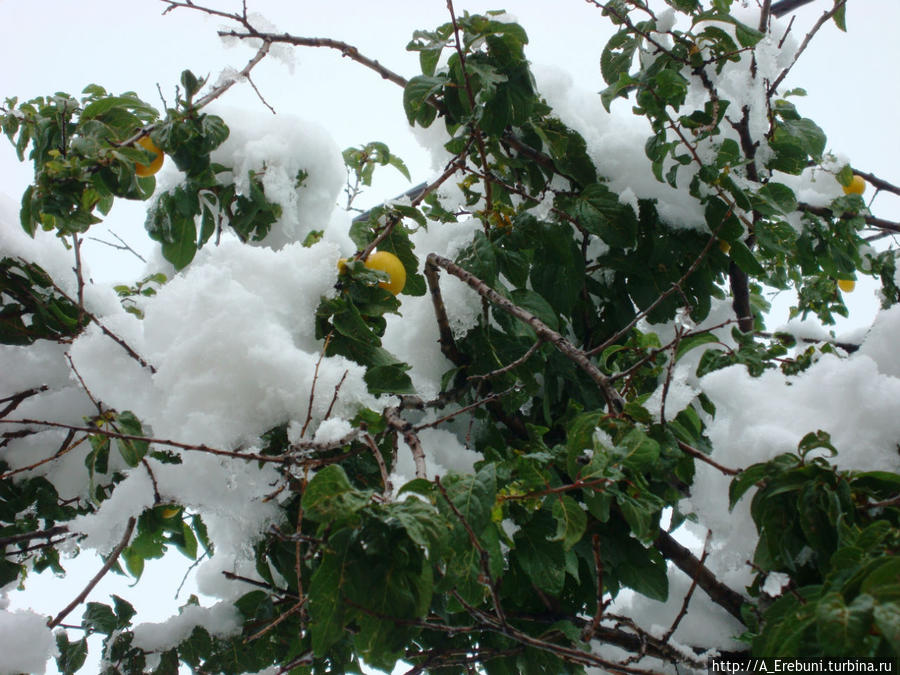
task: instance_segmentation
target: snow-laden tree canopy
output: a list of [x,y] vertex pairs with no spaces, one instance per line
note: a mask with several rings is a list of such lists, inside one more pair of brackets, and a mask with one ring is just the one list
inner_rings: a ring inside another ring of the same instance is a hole
[[[893,339],[900,327],[900,297],[891,235],[900,225],[877,215],[865,189],[900,194],[900,188],[829,148],[824,130],[804,114],[802,89],[784,90],[784,78],[824,23],[845,24],[846,1],[835,0],[813,26],[795,27],[771,2],[594,0],[597,21],[616,26],[599,65],[608,88],[599,93],[578,90],[563,72],[530,69],[526,29],[504,12],[458,15],[449,1],[447,23],[415,32],[406,48],[418,53],[421,71],[407,79],[342,41],[287,34],[254,15],[165,0],[170,10],[206,12],[226,21],[222,36],[251,48],[246,66],[209,83],[185,70],[169,110],[92,84],[81,93],[4,103],[1,129],[36,173],[18,208],[0,205],[0,672],[43,672],[49,658],[66,674],[84,664],[88,635],[101,634],[103,673],[175,673],[182,663],[201,673],[359,672],[361,662],[388,672],[400,662],[408,672],[653,672],[705,668],[710,656],[898,656],[899,641],[900,367]],[[355,205],[376,170],[409,173],[404,161],[377,139],[340,151],[325,130],[288,115],[230,110],[226,93],[262,60],[294,48],[332,48],[404,91],[402,112],[434,156],[435,171],[421,185],[366,212]],[[69,558],[89,550],[104,556],[104,568],[135,580],[172,548],[195,560],[200,593],[164,624],[142,621],[126,597],[96,598],[88,587],[48,618],[8,605],[38,571],[63,572]],[[127,285],[94,284],[79,251],[87,234],[120,199],[144,200],[156,255]],[[883,310],[857,342],[840,341],[826,330],[861,277],[878,279]],[[793,291],[792,316],[817,319],[776,331],[766,324],[770,289]],[[403,291],[386,287],[401,272],[372,264],[377,250],[402,267]],[[178,169],[156,180],[147,167],[159,152]]]

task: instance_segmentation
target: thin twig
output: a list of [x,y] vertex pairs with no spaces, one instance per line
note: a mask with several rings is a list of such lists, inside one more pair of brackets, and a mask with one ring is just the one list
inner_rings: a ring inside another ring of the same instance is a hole
[[334,49],[341,52],[342,56],[350,59],[376,72],[383,78],[405,88],[408,83],[407,79],[385,67],[376,60],[367,57],[360,52],[357,47],[341,41],[328,38],[312,38],[295,36],[285,33],[281,34],[267,33],[250,28],[246,33],[233,30],[227,31],[219,31],[220,37],[234,37],[240,39],[260,39],[269,43],[283,43],[295,46],[325,48]]
[[[694,577],[688,590],[684,598],[680,609],[669,629],[662,638],[662,642],[668,642],[677,629],[687,612],[690,601],[697,586],[697,578]],[[700,564],[703,565],[708,557],[709,550],[708,548],[712,532],[708,530],[702,554],[700,560]]]
[[54,536],[61,534],[68,534],[69,530],[67,526],[63,525],[59,525],[43,530],[18,534],[5,537],[0,537],[0,549],[8,545],[23,541],[28,541],[36,539],[50,539]]
[[118,250],[122,250],[131,252],[134,255],[140,260],[145,263],[147,262],[145,258],[138,253],[114,232],[110,231],[109,234],[116,238],[121,244],[116,244],[94,237],[89,237],[87,238],[97,242]]
[[119,556],[126,547],[130,539],[137,520],[133,516],[129,518],[124,535],[119,543],[107,558],[103,566],[100,570],[89,582],[73,601],[68,604],[56,617],[51,620],[47,624],[49,628],[54,628],[76,607],[82,603],[90,592],[102,578],[113,566],[116,562]]
[[706,463],[715,468],[724,474],[732,476],[738,475],[743,471],[740,469],[732,469],[719,464],[703,453],[699,450],[680,440],[677,442],[680,449],[687,454],[697,459]]
[[401,433],[412,454],[415,466],[416,478],[427,478],[427,469],[425,459],[425,454],[417,434],[411,423],[401,416],[398,408],[391,407],[384,410],[384,417],[389,426]]
[[384,459],[374,439],[370,434],[365,434],[364,439],[367,445],[370,449],[380,472],[383,484],[383,489],[382,496],[385,501],[390,501],[393,491],[393,489]]
[[795,53],[792,61],[770,85],[768,89],[766,98],[769,99],[774,95],[780,85],[797,62],[800,56],[809,45],[813,37],[824,24],[829,20],[841,9],[845,6],[847,0],[835,0],[834,6],[822,15],[806,36],[798,49]]
[[0,418],[4,417],[8,414],[13,411],[26,399],[48,390],[50,388],[46,385],[41,385],[0,399],[0,403],[10,403],[0,411]]
[[480,279],[444,257],[432,253],[427,256],[425,268],[441,267],[461,280],[487,300],[530,326],[540,339],[551,343],[585,372],[601,390],[611,412],[617,414],[624,410],[624,402],[621,396],[612,386],[608,377],[602,373],[598,367],[592,363],[585,352],[578,348],[558,332],[551,329],[538,318],[526,310],[516,305],[492,289]]

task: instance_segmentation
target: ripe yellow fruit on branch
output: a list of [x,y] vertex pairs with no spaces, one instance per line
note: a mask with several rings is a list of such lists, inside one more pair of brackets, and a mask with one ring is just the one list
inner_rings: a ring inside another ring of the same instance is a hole
[[181,507],[176,505],[169,505],[162,508],[160,515],[165,519],[169,519],[174,517],[181,512]]
[[164,158],[164,154],[153,142],[147,135],[139,139],[136,143],[146,150],[156,155],[148,165],[136,163],[135,168],[135,173],[140,177],[147,177],[156,174],[160,169],[163,163]]
[[852,292],[855,288],[855,281],[851,279],[839,279],[837,283],[839,289],[843,292],[848,293]]
[[365,262],[365,266],[370,269],[384,271],[391,279],[387,282],[382,282],[378,285],[387,290],[394,295],[398,294],[403,290],[406,280],[406,272],[403,264],[397,256],[387,251],[377,251],[369,255]]
[[850,184],[846,186],[843,186],[844,193],[849,195],[851,194],[862,195],[866,188],[866,182],[860,175],[854,175],[851,180]]

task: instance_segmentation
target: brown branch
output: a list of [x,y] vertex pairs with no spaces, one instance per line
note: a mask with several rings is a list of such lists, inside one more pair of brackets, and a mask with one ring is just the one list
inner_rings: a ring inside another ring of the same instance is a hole
[[222,575],[227,579],[241,582],[261,588],[272,592],[284,598],[293,598],[299,600],[298,596],[289,590],[282,589],[268,583],[243,576],[227,571],[222,571]]
[[[253,461],[286,464],[296,463],[297,459],[294,455],[267,455],[224,450],[211,447],[204,444],[192,444],[171,440],[121,433],[97,427],[86,427],[44,420],[21,418],[23,419],[0,420],[0,424],[34,425],[55,428],[60,428],[92,435],[101,435],[117,439],[146,442],[152,444],[169,446],[188,451],[195,451],[247,461]],[[304,442],[292,444],[289,448],[296,453],[311,450],[324,451],[334,449],[347,444],[359,433],[355,431],[340,439],[326,443]],[[4,478],[9,474],[4,474],[0,479]]]
[[799,59],[800,55],[805,51],[813,37],[824,24],[834,16],[834,14],[845,6],[847,0],[835,0],[834,7],[824,13],[806,36],[795,54],[791,64],[785,68],[782,72],[769,87],[767,91],[767,99],[773,97],[779,86]]
[[[143,367],[149,369],[151,373],[156,373],[156,368],[147,362],[121,338],[108,329],[105,325],[101,323],[97,317],[79,305],[82,309],[80,310],[82,314],[99,327],[102,332],[122,347],[128,355],[138,362]],[[76,302],[57,285],[53,280],[48,278],[51,284],[56,291],[71,303],[76,304]],[[27,265],[27,261],[20,258],[21,262]]]
[[685,547],[680,544],[668,533],[660,529],[654,544],[664,557],[672,562],[698,584],[713,601],[742,623],[741,607],[746,602],[744,597],[718,580],[712,572]]
[[[466,94],[473,113],[477,106],[470,78],[467,69],[465,51],[462,46],[460,38],[460,31],[452,0],[447,0],[446,4],[450,15],[454,33],[455,49],[458,56],[464,81]],[[472,131],[481,159],[482,166],[486,177],[484,181],[485,191],[485,212],[489,213],[493,210],[492,185],[489,176],[489,167],[486,149],[481,131],[477,124],[472,124]],[[489,226],[485,220],[485,227]]]
[[390,407],[384,410],[384,417],[390,427],[402,434],[405,441],[411,450],[415,466],[416,478],[427,478],[427,472],[424,451],[415,430],[410,422],[405,419],[401,416],[398,408],[394,407]]
[[75,272],[77,283],[77,292],[79,315],[77,320],[81,324],[84,310],[84,288],[85,284],[83,276],[83,269],[80,250],[82,242],[77,233],[72,235],[73,241],[73,246],[75,261],[75,266],[72,270]]
[[46,385],[41,385],[0,399],[0,403],[10,403],[0,411],[0,418],[4,417],[8,414],[13,411],[26,399],[48,390],[50,388]]
[[324,343],[314,369],[314,373],[310,389],[306,419],[300,431],[300,439],[304,436],[309,425],[312,419],[312,412],[315,394],[315,390],[318,378],[320,366],[333,336],[333,330],[325,338]]
[[[890,221],[866,214],[859,214],[864,220],[867,225],[891,232],[900,233],[900,222]],[[803,211],[818,216],[826,218],[832,218],[836,217],[832,210],[827,207],[821,207],[813,206],[802,202],[798,204],[798,210]]]
[[61,534],[66,534],[70,532],[67,526],[63,525],[59,525],[44,530],[18,534],[5,537],[0,537],[0,549],[8,545],[24,541],[30,541],[36,539],[47,539],[48,541],[54,536]]
[[429,288],[439,333],[439,340],[442,354],[457,366],[462,366],[470,362],[470,358],[459,350],[454,339],[449,320],[443,300],[439,282],[439,272],[437,266],[425,264],[423,272]]
[[601,552],[599,534],[592,534],[592,550],[597,579],[597,585],[596,598],[597,606],[593,617],[590,623],[583,629],[582,636],[583,640],[588,641],[594,637],[600,627],[604,612],[606,608],[606,604],[603,600],[604,593],[603,578],[603,566]]
[[81,592],[56,617],[51,620],[47,624],[49,628],[54,628],[76,607],[82,603],[90,592],[112,567],[116,562],[119,556],[126,547],[130,539],[136,523],[136,519],[132,516],[128,521],[124,535],[119,543],[110,554],[97,574],[92,578]]
[[732,306],[738,321],[738,327],[742,332],[747,333],[752,332],[754,326],[752,312],[752,308],[750,302],[749,279],[745,271],[738,266],[732,259],[729,263],[729,281],[731,288],[733,299]]
[[217,32],[221,37],[234,37],[240,39],[259,39],[269,43],[283,43],[295,46],[333,49],[341,52],[341,56],[348,58],[376,72],[384,79],[405,88],[408,83],[407,79],[385,67],[376,60],[367,57],[360,52],[358,48],[345,42],[328,38],[315,38],[294,36],[287,33],[277,34],[258,31],[249,26],[247,32],[241,32],[234,30]]
[[370,434],[365,434],[364,437],[366,444],[371,450],[376,463],[379,469],[383,484],[383,488],[382,497],[384,501],[390,501],[393,490],[392,486],[384,459],[374,439]]
[[[662,640],[667,643],[677,629],[687,612],[690,601],[697,586],[697,578],[693,577],[688,591],[684,598],[680,609],[668,631],[664,635]],[[699,561],[702,566],[705,562],[709,552],[708,547],[711,535],[711,531],[708,530],[704,547],[703,552]]]
[[852,170],[855,175],[859,175],[861,177],[877,189],[900,195],[900,187],[885,180],[880,178],[874,174],[853,168]]
[[691,446],[684,442],[679,440],[677,442],[680,449],[687,454],[697,459],[706,463],[715,468],[724,474],[732,476],[738,475],[743,471],[740,469],[731,469],[719,464],[703,453],[699,450]]
[[461,280],[487,300],[528,325],[533,329],[539,338],[551,343],[562,353],[571,360],[597,384],[603,394],[612,413],[619,414],[624,408],[624,401],[621,396],[612,386],[608,377],[599,370],[590,360],[585,352],[575,346],[563,336],[550,328],[534,315],[511,302],[489,287],[480,279],[460,267],[451,261],[436,254],[432,253],[427,256],[425,268],[441,267]]

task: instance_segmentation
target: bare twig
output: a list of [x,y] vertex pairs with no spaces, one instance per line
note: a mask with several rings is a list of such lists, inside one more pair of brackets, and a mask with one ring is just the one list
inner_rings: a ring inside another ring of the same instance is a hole
[[0,403],[8,403],[8,405],[0,411],[0,418],[4,417],[8,414],[13,411],[26,399],[48,390],[47,385],[41,385],[0,399]]
[[110,231],[109,234],[117,239],[121,243],[117,244],[113,243],[94,237],[89,237],[87,238],[97,242],[118,250],[122,250],[130,252],[143,262],[146,263],[146,259],[138,253],[114,232]]
[[597,606],[593,617],[590,623],[583,629],[582,636],[585,641],[590,640],[596,633],[600,626],[606,606],[603,600],[604,593],[603,576],[603,565],[602,561],[599,535],[595,534],[592,535],[592,546],[593,556],[597,579],[597,587],[596,598]]
[[69,613],[82,603],[90,592],[102,578],[112,567],[116,562],[119,556],[128,544],[135,526],[136,520],[133,516],[128,521],[125,532],[119,544],[115,547],[106,560],[98,573],[92,578],[81,592],[54,618],[48,622],[48,628],[55,628]]
[[376,60],[367,57],[360,52],[357,47],[341,41],[328,38],[316,38],[295,36],[285,33],[281,34],[267,33],[248,27],[246,33],[234,30],[228,31],[219,31],[219,35],[223,37],[234,37],[240,39],[259,39],[269,43],[283,43],[295,46],[325,48],[333,49],[341,52],[342,56],[350,59],[376,72],[383,78],[405,88],[408,83],[407,79],[385,67]]
[[370,434],[365,434],[364,439],[367,445],[371,450],[376,463],[379,469],[383,484],[383,488],[382,497],[384,501],[390,501],[392,495],[393,489],[384,459],[374,439]]
[[[684,598],[680,609],[668,631],[664,635],[662,640],[667,643],[677,629],[687,612],[690,601],[697,586],[697,578],[694,577],[688,590]],[[709,550],[708,548],[712,532],[708,530],[702,554],[699,562],[702,566],[705,563]]]
[[461,280],[487,300],[530,326],[540,339],[550,342],[562,353],[582,369],[600,389],[604,396],[611,412],[618,414],[624,409],[624,401],[621,396],[612,386],[608,377],[601,372],[590,360],[586,353],[572,344],[568,339],[550,328],[534,315],[511,302],[489,287],[481,280],[444,257],[432,253],[427,256],[425,269],[441,267]]
[[320,366],[333,336],[333,331],[326,336],[318,359],[314,368],[314,372],[309,395],[307,413],[306,419],[302,427],[300,434],[300,438],[304,437],[307,429],[312,419],[312,412],[315,394],[315,390],[318,378]]
[[[271,42],[263,38],[263,42],[257,52],[239,73],[239,77],[230,78],[212,90],[193,104],[193,109],[200,109],[207,105],[218,98],[234,85],[241,77],[250,81],[250,72],[268,53],[271,47]],[[259,95],[262,101],[273,113],[275,112],[263,98]],[[256,90],[255,86],[252,87]]]
[[401,433],[412,453],[415,466],[416,478],[427,478],[427,471],[424,451],[414,428],[411,423],[401,416],[398,408],[392,407],[384,410],[384,417],[389,426]]
[[[156,368],[147,362],[121,338],[108,329],[98,318],[84,308],[80,303],[82,315],[98,326],[103,333],[122,347],[130,357],[137,361],[143,367],[149,369],[152,373],[156,373]],[[57,292],[68,301],[75,304],[75,301],[50,278],[50,283]],[[20,259],[22,263],[28,265],[27,261]]]
[[[859,214],[868,226],[878,228],[889,232],[900,233],[900,222],[890,221],[867,214]],[[834,218],[835,214],[827,207],[821,207],[813,206],[802,202],[798,204],[798,210],[822,217],[829,218]]]
[[767,99],[772,97],[775,93],[780,85],[797,62],[800,56],[808,46],[814,36],[822,27],[828,21],[841,9],[845,6],[847,0],[835,0],[834,6],[822,15],[806,36],[796,52],[792,61],[770,85],[767,91]]
[[698,460],[702,461],[717,469],[724,474],[732,476],[740,474],[742,470],[738,469],[737,470],[728,468],[719,464],[703,453],[699,450],[679,440],[678,445],[682,451]]
[[59,525],[43,530],[12,535],[5,537],[0,537],[0,549],[8,545],[26,541],[30,541],[36,539],[47,539],[48,541],[53,537],[57,535],[71,533],[66,525]]

